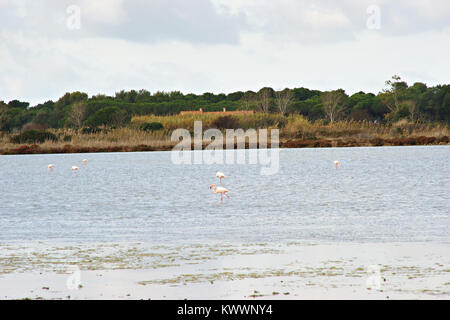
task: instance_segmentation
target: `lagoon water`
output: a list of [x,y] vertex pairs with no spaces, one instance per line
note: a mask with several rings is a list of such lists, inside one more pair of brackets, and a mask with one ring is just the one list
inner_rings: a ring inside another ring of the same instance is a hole
[[[208,242],[275,243],[292,241],[337,242],[450,242],[450,146],[416,146],[411,147],[381,147],[294,149],[283,149],[280,153],[280,168],[277,174],[266,176],[260,174],[260,165],[225,164],[177,165],[172,163],[170,152],[25,155],[0,156],[0,243],[39,241],[72,242],[143,242],[156,244],[165,243]],[[220,195],[213,194],[209,188],[210,184],[218,182],[215,171],[223,171],[227,175],[222,184],[229,189],[231,199],[220,202]],[[341,167],[336,171],[333,160],[341,161]],[[46,170],[49,163],[55,164],[53,171]],[[73,165],[79,166],[81,170],[71,171]],[[81,163],[84,158],[88,159],[87,166]]]

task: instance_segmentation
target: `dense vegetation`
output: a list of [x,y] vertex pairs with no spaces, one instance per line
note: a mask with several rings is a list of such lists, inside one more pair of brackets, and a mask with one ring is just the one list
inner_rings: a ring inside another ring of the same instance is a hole
[[29,130],[22,133],[16,135],[11,138],[11,142],[18,144],[29,143],[42,143],[46,141],[57,141],[58,137],[54,134],[50,132],[44,131]]
[[[8,132],[64,128],[84,128],[85,131],[94,130],[98,127],[116,128],[126,126],[133,117],[149,115],[161,116],[178,114],[181,110],[197,110],[201,108],[205,111],[220,111],[225,107],[229,110],[245,110],[252,109],[258,112],[291,115],[299,114],[311,121],[321,120],[323,124],[332,123],[339,120],[371,121],[391,123],[403,119],[413,122],[442,122],[448,124],[450,120],[450,85],[441,85],[430,87],[423,83],[414,83],[411,87],[397,76],[393,76],[391,80],[386,81],[386,88],[378,94],[359,92],[349,96],[342,89],[325,92],[303,88],[285,89],[279,92],[267,87],[256,92],[250,91],[226,94],[205,93],[201,95],[183,94],[177,91],[169,92],[157,92],[153,94],[146,90],[120,91],[113,96],[99,95],[88,97],[87,93],[77,92],[67,93],[56,101],[49,101],[31,107],[27,102],[13,100],[8,102],[0,101],[0,128],[2,132]],[[160,129],[159,124],[143,125],[142,129],[152,131]]]

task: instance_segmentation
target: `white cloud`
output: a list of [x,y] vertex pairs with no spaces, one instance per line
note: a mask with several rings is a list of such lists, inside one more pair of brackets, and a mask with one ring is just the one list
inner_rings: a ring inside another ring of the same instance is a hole
[[[125,2],[121,0],[51,0],[47,1],[25,0],[18,2],[2,0],[1,4],[0,18],[3,23],[1,29],[13,31],[19,29],[24,32],[36,36],[52,38],[77,39],[89,37],[104,37],[117,38],[139,42],[151,42],[176,40],[197,43],[229,43],[236,42],[239,37],[239,31],[246,24],[243,15],[235,15],[223,12],[218,12],[209,0],[173,0],[169,1],[161,0],[129,0]],[[67,11],[68,6],[76,6],[80,7],[81,28],[74,31],[67,28],[67,19],[73,14]]]
[[[0,100],[23,99],[34,104],[50,99],[55,100],[68,91],[82,90],[91,94],[103,93],[111,94],[122,89],[180,90],[186,93],[223,92],[252,89],[257,90],[265,85],[277,88],[306,86],[323,90],[341,88],[353,93],[360,90],[378,92],[391,74],[401,74],[408,82],[421,81],[433,85],[447,82],[450,69],[447,56],[450,51],[449,2],[436,0],[431,8],[420,1],[366,1],[248,0],[214,0],[214,5],[206,0],[172,1],[169,5],[160,0],[123,2],[118,0],[112,2],[58,1],[46,6],[38,1],[15,2],[0,0],[0,19],[4,22],[0,28]],[[83,18],[81,32],[66,30],[66,4],[76,2],[81,6]],[[373,2],[378,3],[381,9],[381,30],[366,29],[367,6]]]
[[263,33],[268,40],[296,41],[304,43],[336,42],[354,39],[357,33],[367,30],[368,7],[374,5],[380,7],[381,17],[381,26],[379,33],[387,35],[404,35],[415,34],[430,31],[441,31],[449,26],[450,16],[450,2],[446,0],[433,0],[429,1],[415,0],[323,0],[319,1],[309,0],[212,0],[217,8],[227,8],[232,12],[245,14],[250,28],[255,32]]
[[124,21],[125,15],[124,0],[82,0],[79,3],[80,8],[82,8],[82,15],[86,15],[86,18],[91,21],[96,21],[107,24],[114,25],[120,24]]

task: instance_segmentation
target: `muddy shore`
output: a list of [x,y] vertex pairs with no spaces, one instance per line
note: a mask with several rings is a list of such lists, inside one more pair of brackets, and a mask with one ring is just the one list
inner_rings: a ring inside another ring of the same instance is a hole
[[[380,138],[364,139],[313,139],[309,140],[299,139],[282,140],[279,144],[279,148],[319,148],[342,147],[356,147],[379,146],[402,146],[425,145],[450,145],[450,139],[448,136],[438,137],[432,137],[418,136],[420,137],[396,138],[384,139]],[[129,152],[152,151],[169,151],[173,149],[174,144],[162,145],[155,146],[143,144],[128,146],[118,145],[120,146],[94,147],[81,146],[69,144],[59,147],[42,147],[37,144],[27,144],[16,147],[0,149],[0,154],[6,155],[23,154],[42,154],[65,153],[87,153],[110,152]],[[248,142],[244,148],[249,149]],[[203,150],[208,144],[203,144]],[[235,144],[235,150],[239,147]],[[192,145],[192,151],[195,145]],[[270,142],[267,146],[270,147]],[[224,144],[224,149],[227,147]]]

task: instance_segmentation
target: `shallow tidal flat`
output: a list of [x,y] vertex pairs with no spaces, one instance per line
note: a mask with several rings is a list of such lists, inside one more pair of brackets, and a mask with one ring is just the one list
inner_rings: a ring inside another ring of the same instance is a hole
[[[0,299],[349,299],[450,299],[449,197],[450,173],[448,146],[410,147],[283,149],[279,154],[279,172],[272,175],[260,175],[262,165],[214,165],[174,164],[170,152],[109,153],[46,155],[17,155],[0,157],[0,165],[9,170],[0,170],[0,185],[7,186],[0,194]],[[222,185],[230,190],[230,198],[223,201],[208,188],[213,183],[218,183],[215,173],[220,170],[227,174]],[[333,163],[336,159],[342,164],[337,169]],[[78,165],[80,169],[72,172],[72,165]],[[54,169],[48,170],[48,164],[54,164]]]
[[[204,243],[153,245],[138,243],[78,244],[38,242],[34,243],[9,243],[0,245],[0,299],[317,299],[448,299],[450,295],[450,249],[448,245],[431,243],[333,243],[291,242],[280,244],[258,243],[237,244],[233,243]],[[68,289],[67,280],[73,275],[74,267],[79,269],[79,286],[74,289]],[[379,267],[379,274],[370,271],[375,266]]]

